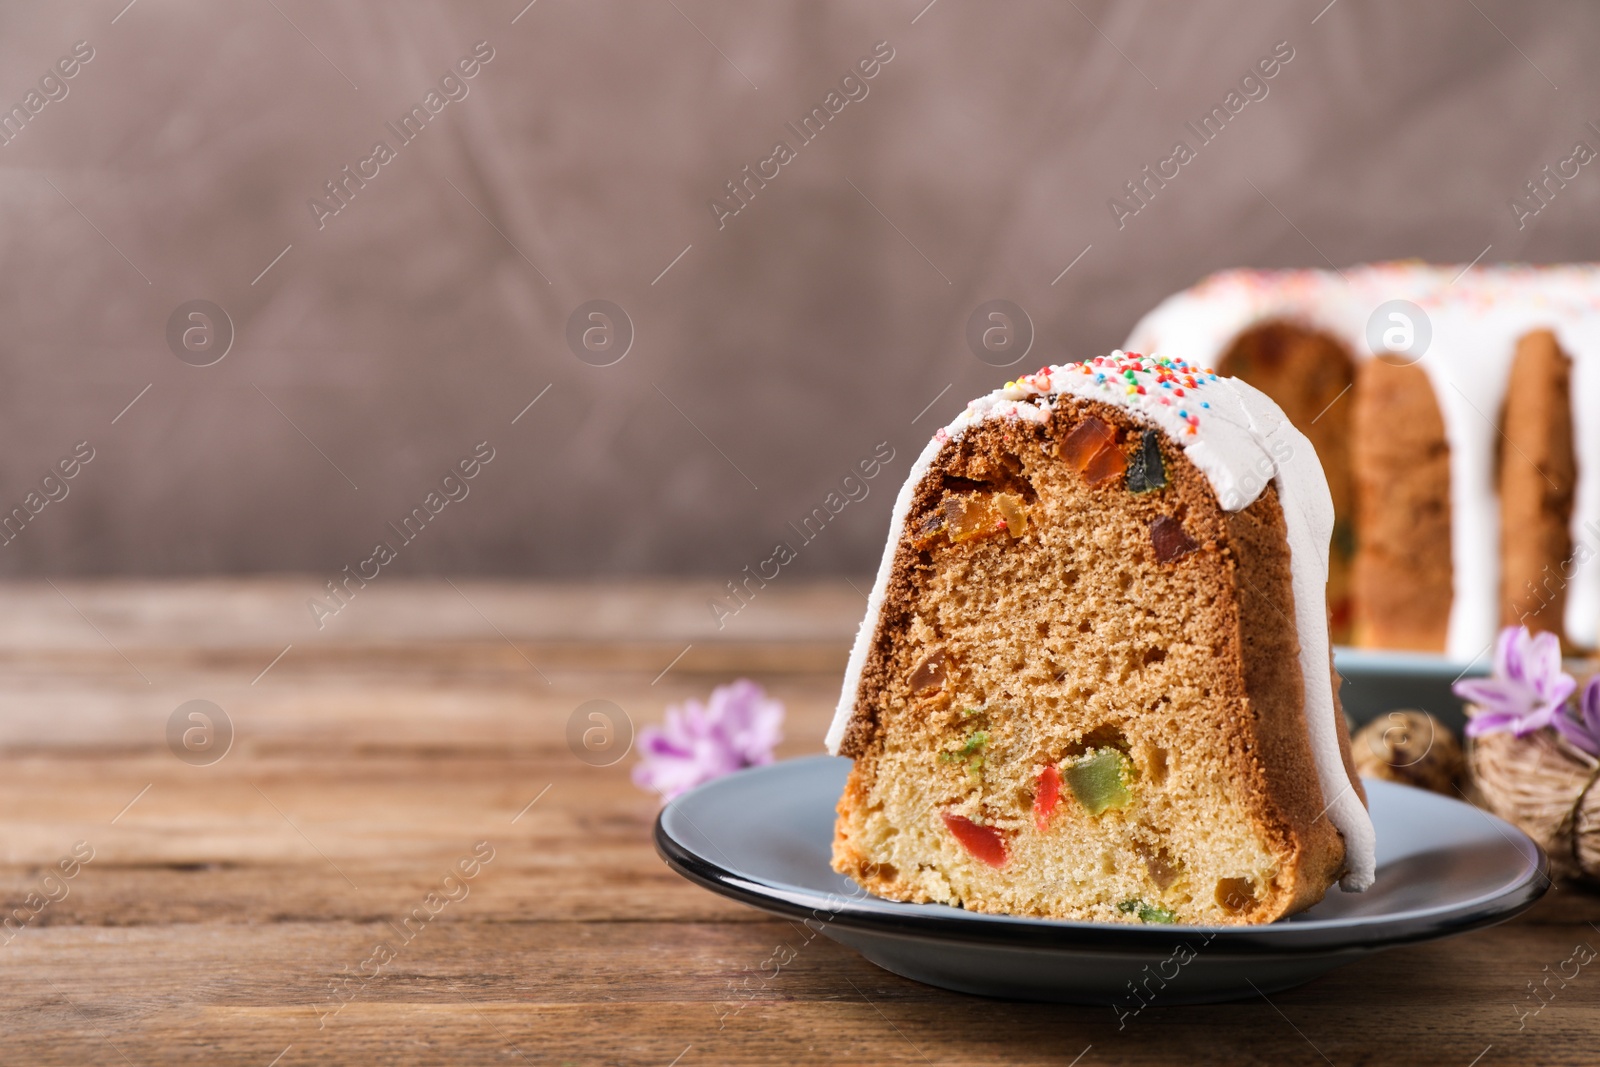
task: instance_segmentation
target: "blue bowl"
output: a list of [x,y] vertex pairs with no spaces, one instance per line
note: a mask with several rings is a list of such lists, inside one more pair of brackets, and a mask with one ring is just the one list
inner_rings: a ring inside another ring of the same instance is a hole
[[1493,663],[1487,650],[1476,660],[1467,664],[1435,654],[1335,647],[1334,667],[1341,680],[1339,694],[1345,713],[1358,726],[1395,710],[1410,708],[1428,712],[1460,734],[1466,723],[1463,703],[1452,691],[1452,684],[1460,679],[1487,676]]

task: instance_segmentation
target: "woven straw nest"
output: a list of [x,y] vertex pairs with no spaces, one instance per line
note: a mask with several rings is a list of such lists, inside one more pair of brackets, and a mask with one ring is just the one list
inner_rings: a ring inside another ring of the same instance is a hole
[[1503,732],[1483,735],[1472,740],[1469,756],[1472,775],[1487,807],[1524,831],[1545,849],[1555,870],[1565,876],[1600,883],[1600,787],[1600,761],[1565,742],[1553,730],[1544,730],[1522,737]]

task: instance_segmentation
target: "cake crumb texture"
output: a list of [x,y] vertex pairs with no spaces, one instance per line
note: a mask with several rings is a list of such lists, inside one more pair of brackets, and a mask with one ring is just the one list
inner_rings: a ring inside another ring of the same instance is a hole
[[1361,527],[1355,562],[1356,640],[1362,646],[1429,651],[1445,649],[1453,592],[1449,445],[1435,392],[1426,372],[1420,367],[1374,359],[1360,366],[1353,394],[1353,465]]
[[1571,521],[1577,477],[1572,411],[1570,399],[1571,361],[1549,330],[1534,330],[1518,342],[1500,427],[1505,444],[1500,457],[1499,483],[1502,539],[1501,601],[1503,626],[1527,625],[1531,630],[1563,634],[1573,544]]

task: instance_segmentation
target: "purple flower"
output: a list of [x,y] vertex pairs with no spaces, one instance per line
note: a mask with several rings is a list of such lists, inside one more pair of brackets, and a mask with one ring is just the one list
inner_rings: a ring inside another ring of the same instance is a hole
[[781,727],[785,711],[782,702],[768,697],[760,685],[745,678],[714,689],[707,704],[692,699],[679,706],[668,706],[662,727],[645,727],[639,731],[640,761],[632,771],[633,782],[669,800],[716,777],[747,767],[772,763],[774,746],[781,740]]
[[1496,647],[1493,671],[1489,678],[1457,681],[1452,691],[1479,708],[1466,727],[1466,734],[1474,737],[1493,732],[1510,731],[1520,738],[1568,717],[1559,713],[1577,686],[1574,679],[1562,671],[1559,639],[1549,632],[1531,636],[1526,627],[1507,627],[1501,631]]
[[1554,721],[1557,730],[1566,741],[1575,747],[1593,756],[1600,756],[1600,675],[1590,679],[1582,691],[1576,716],[1569,714],[1558,715]]

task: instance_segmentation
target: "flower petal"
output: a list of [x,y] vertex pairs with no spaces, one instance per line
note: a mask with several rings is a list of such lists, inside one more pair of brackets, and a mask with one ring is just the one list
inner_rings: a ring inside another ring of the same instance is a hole
[[1596,738],[1600,738],[1600,674],[1590,679],[1584,688],[1579,701],[1580,718],[1584,725]]
[[1543,700],[1558,703],[1565,700],[1575,688],[1575,683],[1571,676],[1563,673],[1559,638],[1554,633],[1544,632],[1533,637],[1529,642],[1525,661],[1526,681]]
[[1478,737],[1490,733],[1508,731],[1512,730],[1520,719],[1519,715],[1503,712],[1483,712],[1471,718],[1464,729],[1468,737]]
[[1465,680],[1455,683],[1454,690],[1457,695],[1484,709],[1506,714],[1521,715],[1532,711],[1537,703],[1537,696],[1520,683],[1499,678]]
[[780,741],[784,707],[781,702],[768,697],[760,685],[748,679],[742,679],[714,689],[706,703],[692,699],[666,709],[661,727],[651,726],[639,730],[639,763],[633,770],[633,782],[669,799],[712,779],[743,768],[772,762],[774,746]]
[[1532,712],[1519,718],[1512,728],[1512,732],[1519,737],[1525,737],[1552,724],[1561,708],[1557,705],[1541,705]]
[[1506,627],[1501,632],[1497,640],[1494,659],[1493,675],[1498,678],[1521,680],[1524,676],[1524,652],[1529,636],[1525,627]]
[[1579,722],[1568,715],[1560,715],[1554,720],[1554,725],[1562,737],[1575,747],[1591,755],[1600,756],[1600,737],[1584,723]]

